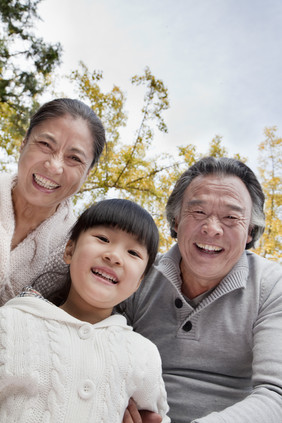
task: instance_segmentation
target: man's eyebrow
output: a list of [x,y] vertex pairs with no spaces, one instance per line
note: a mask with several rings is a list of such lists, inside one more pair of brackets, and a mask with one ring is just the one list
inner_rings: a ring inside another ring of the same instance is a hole
[[[245,211],[245,207],[242,207],[236,204],[232,203],[225,203],[224,206],[226,209],[243,213]],[[208,201],[204,200],[196,199],[195,200],[191,200],[187,201],[186,206],[190,206],[208,204]]]

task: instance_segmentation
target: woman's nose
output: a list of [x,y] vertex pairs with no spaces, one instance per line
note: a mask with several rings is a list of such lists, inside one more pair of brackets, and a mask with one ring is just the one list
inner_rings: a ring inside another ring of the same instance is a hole
[[63,161],[61,157],[57,156],[53,156],[47,159],[45,163],[45,166],[48,171],[53,174],[57,174],[58,175],[63,173]]

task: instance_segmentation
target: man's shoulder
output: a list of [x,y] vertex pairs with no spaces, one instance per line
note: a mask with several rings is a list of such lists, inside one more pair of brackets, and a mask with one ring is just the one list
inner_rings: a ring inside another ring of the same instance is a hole
[[273,271],[275,275],[276,274],[281,277],[282,275],[282,267],[280,263],[266,258],[259,255],[252,251],[246,250],[246,255],[248,262],[250,271],[259,271],[263,273],[266,272]]

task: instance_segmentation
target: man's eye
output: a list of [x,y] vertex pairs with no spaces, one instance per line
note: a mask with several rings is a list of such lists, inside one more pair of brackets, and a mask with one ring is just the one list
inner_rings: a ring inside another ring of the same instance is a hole
[[39,144],[44,147],[50,148],[50,144],[48,142],[44,141],[39,141]]
[[201,218],[205,216],[205,213],[201,210],[194,210],[194,212],[193,212],[196,217],[201,217]]

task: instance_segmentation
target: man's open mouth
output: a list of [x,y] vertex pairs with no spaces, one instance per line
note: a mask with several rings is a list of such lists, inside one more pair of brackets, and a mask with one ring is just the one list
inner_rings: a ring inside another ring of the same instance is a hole
[[205,244],[195,243],[196,247],[202,251],[211,254],[217,254],[224,250],[223,249],[223,248],[216,246]]

